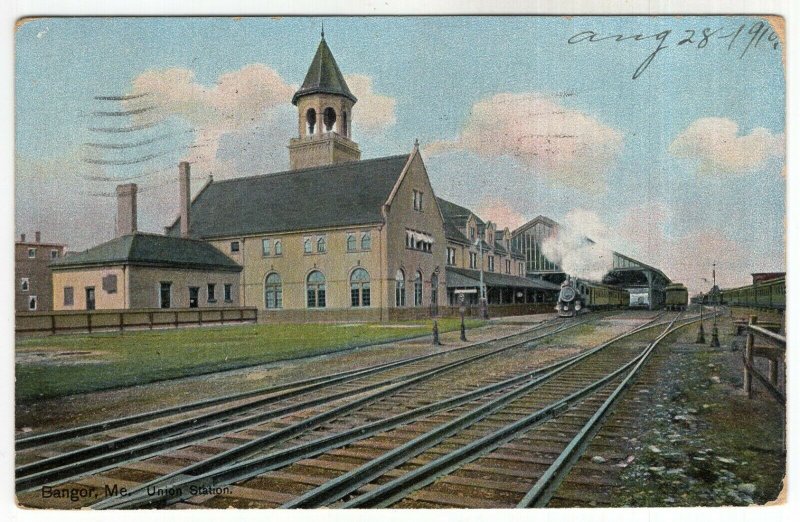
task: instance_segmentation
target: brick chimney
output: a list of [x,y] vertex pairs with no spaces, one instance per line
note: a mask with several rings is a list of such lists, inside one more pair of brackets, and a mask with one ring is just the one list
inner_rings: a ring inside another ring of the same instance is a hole
[[20,237],[20,241],[23,242],[27,241],[26,240],[26,235],[25,233],[21,233]]
[[41,232],[39,231],[35,231],[35,241],[36,243],[40,243],[41,239]]
[[116,238],[126,235],[131,234],[137,231],[137,196],[138,188],[136,184],[131,183],[116,186],[117,202]]
[[189,213],[191,201],[190,176],[190,166],[189,162],[184,161],[179,163],[179,193],[180,215],[180,236],[185,238],[189,237],[190,221],[190,217]]

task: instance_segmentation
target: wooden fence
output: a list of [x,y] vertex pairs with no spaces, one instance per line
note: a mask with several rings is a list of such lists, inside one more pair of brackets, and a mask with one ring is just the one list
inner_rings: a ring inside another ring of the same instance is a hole
[[[743,386],[749,398],[752,398],[752,386],[754,378],[759,381],[772,396],[785,408],[786,399],[784,393],[780,390],[778,382],[779,365],[784,367],[786,343],[786,337],[759,325],[757,316],[751,316],[746,327],[746,338],[745,351],[743,359],[744,373]],[[768,376],[762,375],[755,367],[754,361],[756,357],[768,359]],[[756,345],[756,339],[769,343]]]
[[16,314],[15,332],[19,335],[52,334],[75,332],[94,332],[123,331],[129,329],[177,328],[196,325],[256,322],[258,313],[256,307],[227,307],[223,308],[142,309],[126,310],[62,311],[44,312],[22,312]]

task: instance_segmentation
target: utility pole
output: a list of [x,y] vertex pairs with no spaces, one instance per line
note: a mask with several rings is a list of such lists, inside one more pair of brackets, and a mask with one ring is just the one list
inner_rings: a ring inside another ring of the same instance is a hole
[[719,291],[716,285],[716,263],[712,263],[712,290],[714,297],[713,296],[714,301],[713,305],[714,319],[712,330],[712,335],[710,345],[712,347],[719,347],[720,345],[718,334],[717,319],[717,302],[719,294]]
[[488,319],[488,306],[486,296],[486,290],[484,282],[484,265],[482,245],[482,238],[478,237],[476,244],[479,249],[479,253],[481,261],[480,270],[480,314],[483,319]]

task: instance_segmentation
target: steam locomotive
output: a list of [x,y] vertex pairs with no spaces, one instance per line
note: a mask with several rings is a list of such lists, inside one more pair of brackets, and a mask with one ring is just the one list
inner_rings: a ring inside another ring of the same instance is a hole
[[612,286],[580,280],[574,281],[568,277],[561,285],[556,308],[559,317],[574,317],[583,310],[587,312],[589,308],[596,309],[628,307],[630,300],[630,295],[628,291]]

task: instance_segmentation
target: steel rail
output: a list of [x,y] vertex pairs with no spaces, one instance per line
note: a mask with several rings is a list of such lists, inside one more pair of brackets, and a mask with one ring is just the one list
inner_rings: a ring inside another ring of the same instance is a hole
[[[277,418],[309,408],[382,388],[382,389],[333,409],[221,453],[208,461],[214,463],[222,459],[228,460],[244,456],[265,444],[284,441],[300,432],[320,424],[341,413],[347,413],[353,409],[454,369],[560,332],[584,323],[584,321],[562,326],[553,331],[484,353],[471,356],[446,364],[366,385],[354,390],[347,390],[261,413],[164,438],[160,437],[176,428],[171,425],[49,458],[17,468],[16,489],[22,491],[57,480],[67,479],[154,454],[167,449],[187,444]],[[182,428],[187,430],[192,427],[196,419],[187,419],[180,422]],[[130,446],[130,440],[143,444]],[[125,442],[123,449],[119,449],[121,440]]]
[[[174,472],[131,490],[124,498],[105,499],[91,506],[92,509],[122,509],[145,508],[177,502],[191,496],[189,492],[193,486],[217,486],[245,480],[258,475],[357,441],[421,418],[465,404],[483,396],[521,383],[538,375],[558,368],[585,354],[579,354],[544,367],[450,398],[338,433],[266,455],[224,466],[202,473],[198,471],[200,465],[206,465],[206,461]],[[147,488],[161,493],[147,493]],[[178,479],[171,483],[168,479]]]
[[[574,358],[570,362],[527,385],[512,391],[453,420],[425,433],[345,474],[329,481],[306,493],[282,505],[281,508],[310,508],[321,507],[336,501],[443,441],[447,438],[462,431],[503,408],[509,403],[533,390],[536,386],[627,337],[653,327],[645,324],[628,332],[621,334]],[[549,418],[566,407],[566,399],[562,399],[528,418],[528,424]],[[375,489],[367,499],[373,499],[385,492],[401,484],[401,478]],[[424,466],[411,475],[407,475],[403,477],[413,483],[428,470],[435,469],[436,465],[432,464],[430,468]],[[524,424],[515,423],[509,426],[516,427],[509,433],[516,433]],[[508,429],[493,432],[497,436],[504,437]],[[454,452],[448,455],[455,459],[464,453]],[[438,459],[434,462],[442,463],[442,459]],[[356,501],[351,501],[354,505],[358,505]]]
[[279,396],[272,396],[272,400],[284,399],[321,388],[327,385],[339,383],[348,378],[354,379],[435,357],[481,347],[494,342],[503,341],[516,336],[526,335],[552,324],[553,320],[547,320],[529,329],[490,340],[472,344],[451,350],[433,353],[326,375],[257,389],[165,408],[96,423],[16,439],[15,447],[17,451],[56,442],[60,442],[121,427],[125,427],[155,419],[187,412],[270,393],[293,390]]
[[689,321],[674,328],[670,328],[649,345],[636,365],[584,425],[551,465],[517,505],[517,508],[538,507],[545,507],[557,489],[569,473],[574,465],[583,454],[591,441],[601,427],[602,421],[614,405],[633,382],[641,369],[663,339],[682,328],[701,320],[697,318]]

